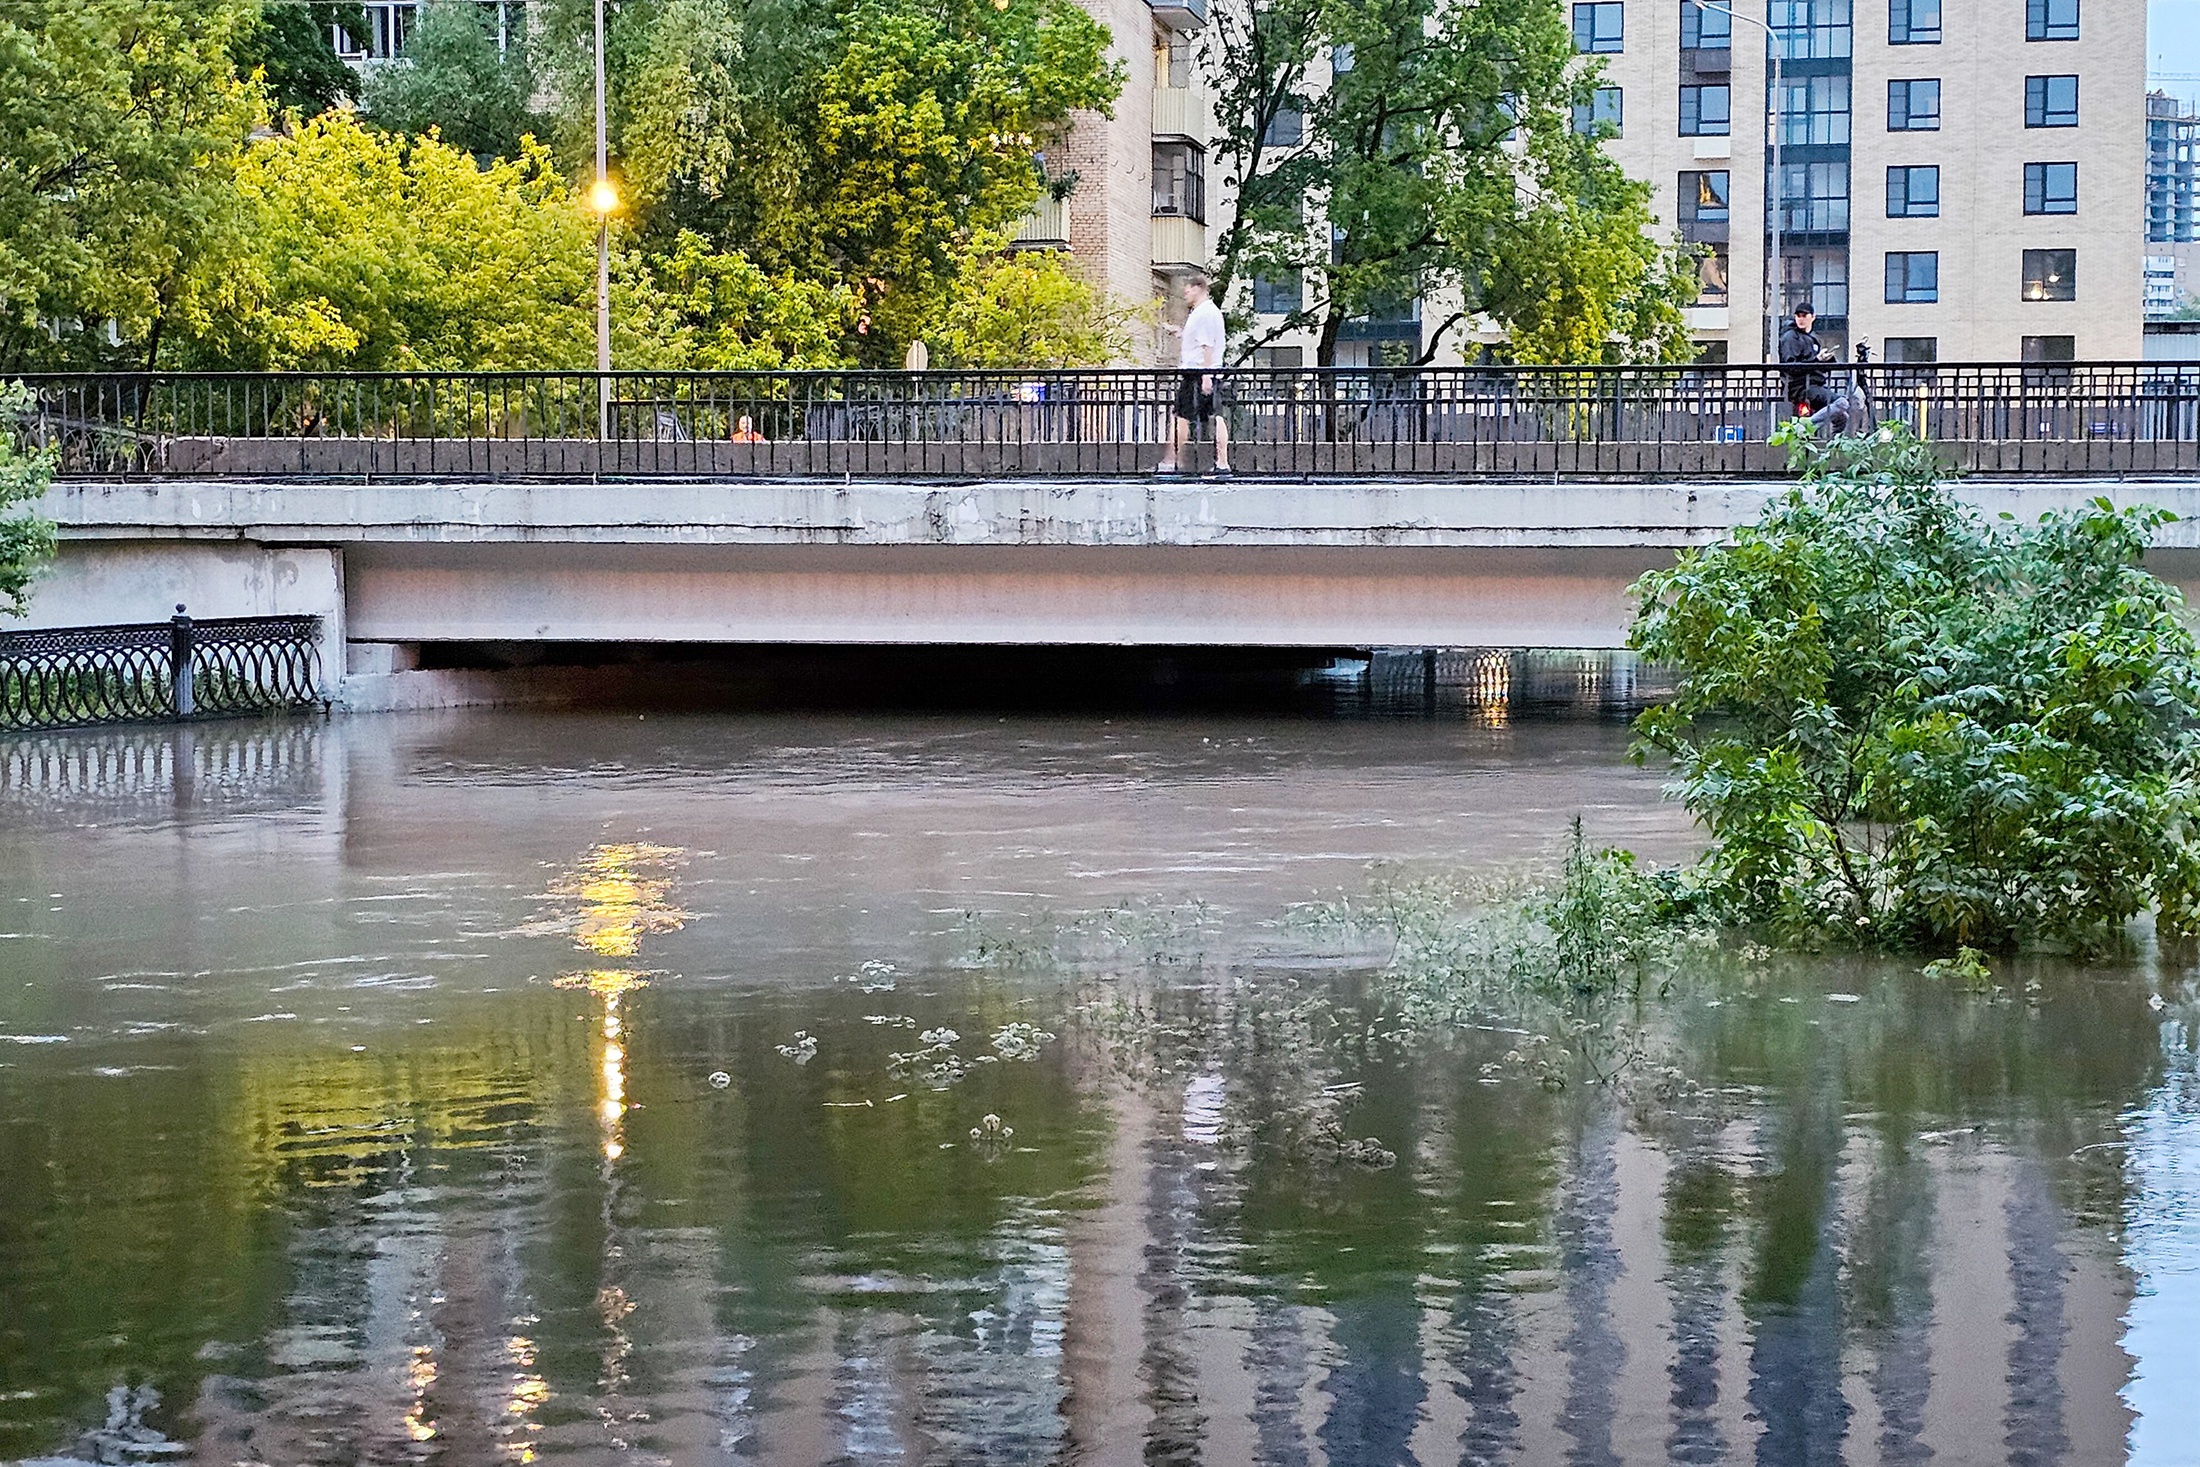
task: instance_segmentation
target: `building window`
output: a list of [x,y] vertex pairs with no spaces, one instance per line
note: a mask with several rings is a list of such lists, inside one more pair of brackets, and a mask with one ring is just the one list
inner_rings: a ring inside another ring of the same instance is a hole
[[1940,170],[1938,166],[1896,166],[1886,169],[1886,205],[1888,218],[1938,217],[1940,212]]
[[1730,8],[1708,9],[1697,5],[1694,0],[1681,0],[1681,47],[1684,51],[1701,50],[1729,50],[1732,45],[1732,17]]
[[2051,128],[2074,127],[2079,125],[2078,98],[2078,76],[2074,75],[2027,76],[2025,92],[2025,125],[2029,128]]
[[1933,303],[1938,301],[1938,252],[1888,252],[1885,257],[1885,302],[1890,304]]
[[1937,363],[1937,337],[1886,337],[1882,344],[1882,361],[1892,365],[1911,365]]
[[1304,349],[1299,346],[1270,346],[1252,349],[1247,364],[1254,369],[1276,371],[1297,371],[1303,367]]
[[1726,250],[1717,250],[1701,257],[1699,262],[1700,290],[1696,305],[1708,307],[1722,307],[1730,304],[1729,256]]
[[1576,52],[1589,54],[1615,54],[1624,50],[1624,6],[1616,0],[1593,0],[1593,3],[1575,3],[1572,8],[1573,35]]
[[1680,88],[1680,133],[1684,136],[1726,136],[1731,134],[1731,87],[1722,85],[1689,85]]
[[1331,57],[1331,70],[1334,75],[1342,75],[1350,73],[1354,68],[1356,57],[1354,43],[1345,42],[1333,45]]
[[1781,53],[1786,60],[1841,59],[1853,55],[1853,0],[1769,0],[1768,20],[1784,41]]
[[1888,87],[1888,131],[1938,131],[1941,124],[1941,82],[1937,79],[1890,80]]
[[1694,225],[1724,225],[1730,222],[1731,175],[1728,170],[1683,172],[1679,175],[1677,192],[1679,221],[1684,227]]
[[2067,41],[2080,39],[2079,0],[2027,0],[2026,19],[2026,40],[2031,41]]
[[2028,163],[2024,166],[2024,212],[2028,215],[2069,215],[2078,213],[2078,166],[2076,162]]
[[1182,217],[1204,225],[1204,172],[1205,150],[1198,145],[1186,142],[1155,142],[1152,149],[1152,211],[1155,216]]
[[2073,301],[2075,297],[2075,249],[2043,249],[2023,251],[2022,299],[2029,301]]
[[1791,250],[1783,248],[1781,266],[1782,298],[1787,308],[1808,299],[1819,317],[1822,338],[1835,332],[1831,321],[1847,318],[1849,302],[1848,254],[1845,248]]
[[2023,336],[2021,343],[2021,360],[2027,363],[2066,363],[2076,361],[2075,337],[2068,335]]
[[1851,80],[1846,75],[1817,75],[1784,79],[1781,91],[1781,142],[1787,146],[1847,144],[1851,139]]
[[1263,135],[1263,146],[1273,148],[1289,148],[1298,146],[1303,140],[1305,131],[1305,113],[1295,100],[1284,104],[1271,116]]
[[1782,233],[1790,234],[1843,232],[1850,228],[1850,184],[1848,164],[1839,160],[1783,164],[1781,169]]
[[1889,0],[1889,43],[1895,45],[1938,44],[1942,38],[1941,0]]
[[1290,315],[1303,310],[1303,275],[1295,272],[1280,278],[1256,277],[1253,291],[1255,312],[1261,314]]
[[1600,87],[1595,90],[1589,103],[1574,105],[1572,109],[1572,127],[1574,132],[1585,135],[1620,136],[1623,128],[1623,89],[1616,87]]

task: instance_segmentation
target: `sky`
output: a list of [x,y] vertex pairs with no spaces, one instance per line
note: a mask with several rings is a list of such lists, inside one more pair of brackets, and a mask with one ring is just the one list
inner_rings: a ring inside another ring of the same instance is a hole
[[[2149,64],[2152,71],[2200,76],[2200,0],[2149,0]],[[2200,80],[2162,81],[2164,89],[2189,98],[2200,98]]]

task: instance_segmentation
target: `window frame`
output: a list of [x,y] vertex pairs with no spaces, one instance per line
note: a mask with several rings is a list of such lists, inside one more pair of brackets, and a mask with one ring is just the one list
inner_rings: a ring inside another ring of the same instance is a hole
[[[1782,162],[1775,203],[1781,210],[1781,232],[1786,235],[1844,233],[1852,228],[1854,179],[1850,162],[1837,159],[1809,159]],[[1811,186],[1818,181],[1831,181],[1837,177],[1845,184],[1842,195],[1816,193]],[[1804,186],[1798,193],[1784,188],[1788,177],[1798,177]]]
[[[1612,132],[1600,135],[1615,138],[1624,136],[1624,88],[1617,86],[1600,86],[1595,88],[1588,104],[1574,104],[1571,110],[1571,126],[1574,133],[1580,136],[1599,136],[1597,129],[1608,121]],[[1608,96],[1612,101],[1611,116],[1604,117],[1598,115]]]
[[[1277,279],[1256,275],[1253,281],[1253,307],[1256,314],[1289,316],[1303,312],[1305,299],[1305,280],[1303,271],[1293,271],[1288,278]],[[1284,300],[1290,301],[1288,305],[1280,304]]]
[[[1888,45],[1941,45],[1944,23],[1943,0],[1888,0]],[[1929,27],[1918,23],[1917,11],[1928,7],[1932,16]]]
[[[1884,305],[1939,304],[1939,251],[1889,251],[1885,253],[1883,291]],[[1928,262],[1921,271],[1916,262]]]
[[[2061,129],[2079,127],[2081,120],[2081,87],[2079,74],[2056,73],[2028,75],[2025,80],[2025,105],[2024,124],[2027,129]],[[2054,110],[2051,89],[2058,82],[2069,82],[2070,104],[2067,111]]]
[[[1688,83],[1679,88],[1679,134],[1684,137],[1731,137],[1733,120],[1732,85],[1728,83]],[[1707,129],[1703,115],[1703,97],[1710,93],[1724,94],[1724,114],[1715,130]]]
[[[2029,162],[2023,164],[2024,214],[2029,217],[2070,217],[2079,214],[2079,166],[2076,160]],[[2049,170],[2067,170],[2068,194],[2049,194],[2049,181],[2059,176]],[[2052,207],[2066,201],[2068,207]]]
[[[1730,11],[1726,8],[1708,10],[1695,4],[1693,0],[1679,0],[1682,13],[1682,31],[1681,48],[1684,52],[1706,50],[1731,50],[1733,22]],[[1707,41],[1703,22],[1716,16],[1716,23],[1725,27],[1724,33],[1717,33]]]
[[[1925,366],[1938,364],[1938,338],[1933,336],[1888,336],[1881,339],[1881,361],[1887,365],[1904,366]],[[1925,354],[1921,356],[1910,355],[1911,343],[1924,343]],[[1899,359],[1894,355],[1896,342],[1904,343],[1903,354]]]
[[[1676,188],[1677,218],[1680,224],[1732,225],[1732,169],[1693,169],[1680,171]],[[1724,180],[1717,190],[1719,202],[1716,208],[1708,212],[1703,209],[1701,201],[1707,190],[1706,180],[1713,178]],[[1691,184],[1695,189],[1695,199],[1691,201],[1689,191]]]
[[[1939,218],[1941,210],[1940,167],[1936,165],[1889,165],[1886,169],[1886,216],[1891,219]],[[1929,179],[1929,199],[1921,198],[1917,185],[1920,178]]]
[[[1888,114],[1887,131],[1892,132],[1936,132],[1941,130],[1942,114],[1940,109],[1941,78],[1890,78],[1888,82]],[[1922,115],[1913,105],[1913,89],[1930,86],[1932,93],[1932,107],[1929,126],[1917,125],[1911,120]],[[1903,124],[1899,127],[1895,124],[1897,88],[1901,88]]]
[[[2026,42],[2069,42],[2081,39],[2081,0],[2026,0]],[[2058,15],[2066,10],[2067,19],[2059,19]]]
[[[2027,303],[2065,303],[2077,300],[2076,273],[2076,249],[2072,247],[2041,248],[2022,251],[2020,299]],[[2052,267],[2058,262],[2064,266],[2059,278]]]
[[[1571,25],[1576,54],[1593,55],[1623,54],[1625,47],[1625,8],[1623,0],[1576,0],[1571,9]],[[1616,18],[1619,29],[1608,37],[1604,33],[1602,23],[1606,18]]]
[[[1154,158],[1153,217],[1184,218],[1201,225],[1205,225],[1205,174],[1206,150],[1197,143],[1181,139],[1157,139],[1152,144]],[[1175,169],[1165,170],[1159,165],[1164,152],[1183,152],[1186,163],[1183,196],[1180,200],[1174,197]],[[1165,176],[1171,181],[1171,197],[1164,199],[1161,182]]]

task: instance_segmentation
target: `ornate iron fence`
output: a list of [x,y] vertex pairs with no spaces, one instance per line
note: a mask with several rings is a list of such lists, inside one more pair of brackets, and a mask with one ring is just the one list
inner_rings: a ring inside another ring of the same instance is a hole
[[320,619],[309,615],[195,621],[178,608],[178,615],[168,624],[115,625],[0,633],[0,730],[46,729],[137,722],[260,714],[321,706]]
[[[34,434],[58,450],[64,475],[216,478],[927,477],[1119,475],[1151,471],[1172,423],[1175,371],[1005,372],[160,374],[35,377]],[[1283,476],[1769,474],[1785,463],[1765,439],[1791,411],[1794,372],[1771,366],[1705,365],[1686,367],[1494,367],[1235,369],[1219,374],[1239,471]],[[1976,472],[2172,472],[2200,469],[2200,363],[1895,364],[1853,368],[1871,395],[1868,421],[1901,421],[1943,444],[1960,469]]]

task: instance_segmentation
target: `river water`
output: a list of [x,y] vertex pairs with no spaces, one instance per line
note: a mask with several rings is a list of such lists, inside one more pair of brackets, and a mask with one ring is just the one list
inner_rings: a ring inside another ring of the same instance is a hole
[[470,715],[78,735],[0,744],[0,1460],[54,1454],[223,1463],[1881,1463],[2200,1462],[2200,1101],[2191,974],[2145,955],[2116,967],[2011,966],[2001,995],[1960,992],[1903,964],[1724,952],[1636,1017],[1673,1085],[1597,1084],[1519,1058],[1554,1052],[1499,1011],[1447,1035],[1405,1034],[1385,1015],[1382,944],[1326,936],[1293,911],[1407,875],[1548,865],[1577,813],[1592,838],[1677,860],[1694,838],[1612,724],[1591,721]]

